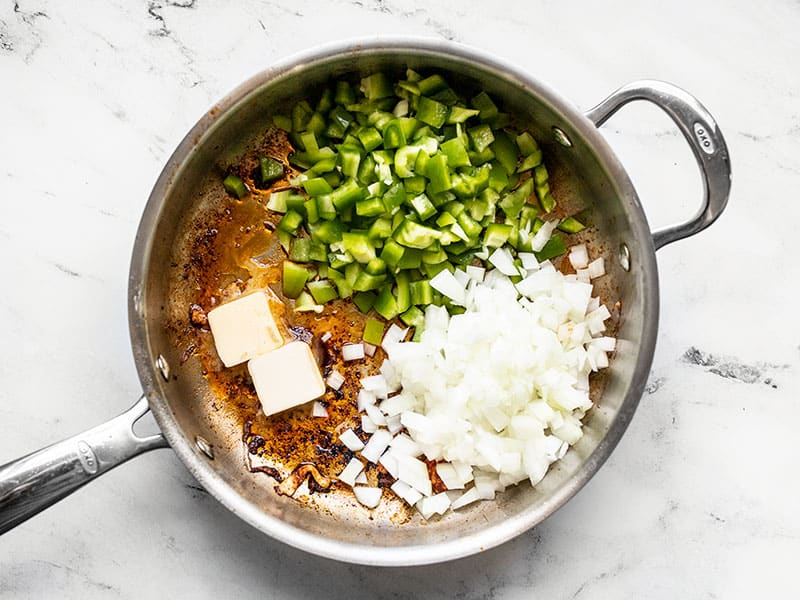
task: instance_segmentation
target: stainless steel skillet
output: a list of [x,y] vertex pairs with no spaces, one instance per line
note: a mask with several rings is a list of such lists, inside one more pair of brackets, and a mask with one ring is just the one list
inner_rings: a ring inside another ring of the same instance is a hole
[[[167,163],[150,196],[138,230],[129,277],[129,317],[133,352],[145,395],[130,410],[100,426],[0,467],[0,533],[12,528],[104,472],[149,449],[171,446],[200,483],[231,511],[274,538],[313,553],[350,562],[379,565],[406,565],[438,562],[472,554],[503,542],[538,524],[573,496],[604,463],[630,422],[646,382],[655,347],[658,322],[658,282],[655,251],[666,244],[698,233],[722,214],[730,189],[730,165],[725,142],[712,117],[698,101],[677,87],[658,81],[641,81],[624,86],[584,115],[530,76],[477,51],[450,43],[402,39],[382,39],[331,46],[289,60],[250,79],[213,107],[186,136]],[[443,73],[455,85],[486,90],[542,141],[559,205],[590,210],[593,223],[590,244],[605,257],[608,273],[600,293],[619,308],[616,325],[619,344],[599,403],[587,419],[584,437],[535,489],[523,485],[503,493],[496,502],[484,503],[425,525],[413,520],[400,526],[379,515],[371,520],[364,509],[340,495],[314,508],[275,494],[266,480],[244,469],[240,425],[217,408],[216,399],[196,361],[181,362],[183,350],[177,340],[191,292],[180,284],[177,268],[196,220],[218,201],[219,169],[247,151],[268,126],[271,117],[332,78],[361,76],[380,69],[399,74],[407,68]],[[627,174],[597,129],[617,110],[633,100],[646,100],[662,108],[682,131],[698,162],[705,187],[700,211],[688,222],[652,233]],[[145,438],[134,435],[131,425],[150,408],[163,433]]]

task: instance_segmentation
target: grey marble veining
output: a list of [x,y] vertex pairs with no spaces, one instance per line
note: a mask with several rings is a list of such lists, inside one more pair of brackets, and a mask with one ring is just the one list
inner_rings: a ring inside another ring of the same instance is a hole
[[[800,217],[800,5],[796,2],[675,2],[658,9],[646,3],[480,2],[469,0],[423,3],[393,0],[214,3],[202,0],[68,3],[19,0],[0,4],[0,396],[0,463],[83,429],[127,408],[140,392],[128,345],[126,295],[128,261],[139,216],[160,169],[183,135],[211,104],[242,80],[280,58],[320,43],[366,34],[416,34],[474,45],[521,66],[585,110],[624,82],[643,77],[664,79],[685,87],[705,103],[726,133],[734,170],[733,192],[727,213],[707,232],[658,252],[662,306],[659,340],[649,384],[634,420],[613,456],[583,491],[540,527],[497,549],[450,564],[410,569],[365,568],[319,559],[272,541],[235,518],[204,492],[170,451],[153,452],[116,470],[0,539],[0,598],[180,597],[523,598],[706,598],[790,597],[796,594],[793,570],[800,552],[797,422],[800,417],[797,228]],[[682,219],[694,211],[701,188],[691,154],[670,123],[652,107],[631,106],[612,119],[603,131],[631,175],[654,227]]]

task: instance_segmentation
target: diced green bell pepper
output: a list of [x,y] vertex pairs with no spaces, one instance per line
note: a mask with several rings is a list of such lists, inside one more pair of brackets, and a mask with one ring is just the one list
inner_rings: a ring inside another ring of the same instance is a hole
[[291,298],[297,298],[302,291],[308,279],[309,275],[308,269],[301,265],[285,260],[283,263],[283,292],[286,297]]
[[307,284],[308,289],[315,301],[319,304],[324,304],[338,297],[338,293],[331,282],[326,279],[325,280],[313,281]]
[[228,174],[223,181],[223,186],[228,193],[240,199],[246,197],[249,193],[249,189],[246,183],[239,177],[233,174]]
[[368,318],[366,321],[362,339],[366,342],[375,346],[380,346],[383,339],[384,329],[384,323],[378,319]]
[[360,292],[356,293],[353,297],[353,301],[362,313],[367,313],[372,307],[377,296],[374,292],[369,291],[365,292]]

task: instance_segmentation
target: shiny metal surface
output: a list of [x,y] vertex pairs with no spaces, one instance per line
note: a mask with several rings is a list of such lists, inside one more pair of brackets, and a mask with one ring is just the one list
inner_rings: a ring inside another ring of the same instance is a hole
[[[658,284],[654,241],[631,180],[591,121],[533,78],[484,54],[454,44],[424,40],[383,40],[338,44],[288,60],[250,79],[212,108],[186,136],[167,163],[150,196],[138,229],[129,278],[129,317],[134,356],[145,394],[166,439],[199,482],[231,511],[274,538],[310,552],[348,562],[379,565],[407,565],[439,562],[476,553],[505,541],[536,525],[570,499],[596,472],[614,448],[629,423],[645,386],[655,346],[658,320]],[[622,306],[617,334],[619,341],[602,400],[587,419],[584,437],[535,489],[522,485],[504,492],[496,502],[479,504],[426,525],[413,521],[400,526],[378,518],[371,521],[357,505],[344,503],[316,511],[272,492],[264,478],[255,477],[244,468],[240,431],[211,408],[213,395],[197,364],[190,360],[184,365],[171,323],[187,305],[170,267],[180,256],[179,242],[194,218],[215,198],[205,191],[218,187],[219,174],[253,142],[254,133],[265,129],[273,112],[283,112],[286,107],[332,77],[364,75],[379,68],[399,75],[406,67],[440,72],[463,89],[482,89],[494,96],[542,142],[550,171],[561,184],[556,190],[559,203],[591,210],[597,232],[592,241],[607,257],[608,276],[601,292]],[[0,493],[7,501],[0,508],[8,528],[136,453],[165,445],[160,438],[133,439],[128,426],[136,419],[124,415],[92,431],[117,451],[105,454],[96,473],[88,473],[73,445],[88,439],[86,433],[46,449],[47,461],[66,471],[65,485],[55,485],[46,502],[30,503],[20,519],[5,518],[17,509],[21,494]],[[2,468],[0,490],[5,490],[16,469],[36,474],[37,453]],[[607,101],[589,114],[599,123],[627,101],[625,95]],[[623,243],[630,249],[627,270],[615,258]],[[658,239],[659,246],[691,233],[683,230]],[[567,147],[554,137],[557,131],[572,143]],[[129,413],[138,415],[145,409],[142,401]],[[170,377],[162,376],[165,363],[172,366]],[[716,148],[725,148],[714,127]]]
[[140,438],[132,430],[134,423],[148,411],[147,399],[142,397],[134,406],[117,417],[92,429],[32,453],[0,467],[0,533],[7,531],[60,500],[94,479],[137,455],[152,449],[167,447],[166,439],[160,434]]
[[630,83],[618,89],[599,104],[587,112],[586,116],[599,127],[621,108],[632,101],[643,100],[653,103],[664,111],[678,127],[689,144],[700,168],[704,189],[703,201],[699,210],[689,221],[653,232],[655,249],[659,249],[665,245],[698,233],[713,223],[724,211],[729,197],[731,182],[731,165],[726,143],[714,119],[700,102],[683,89],[665,82],[652,80],[643,80]]

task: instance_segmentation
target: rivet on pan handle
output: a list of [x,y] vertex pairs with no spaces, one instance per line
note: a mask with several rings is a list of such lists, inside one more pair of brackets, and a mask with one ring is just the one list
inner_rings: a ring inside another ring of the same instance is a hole
[[93,479],[139,454],[157,448],[168,447],[167,442],[161,434],[139,437],[133,431],[133,424],[149,410],[147,399],[143,396],[133,407],[111,420],[92,429],[0,466],[0,534],[4,533],[45,509],[78,489]]
[[698,213],[688,221],[653,232],[654,247],[658,249],[669,243],[694,235],[712,224],[725,209],[729,197],[731,182],[731,167],[726,143],[713,118],[700,102],[681,88],[665,82],[653,80],[641,80],[623,86],[585,114],[598,128],[626,103],[638,100],[649,101],[665,111],[679,128],[692,149],[702,175],[704,187],[704,200]]

